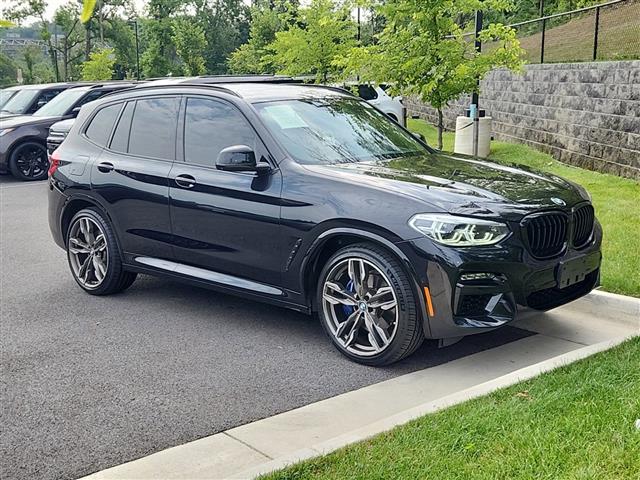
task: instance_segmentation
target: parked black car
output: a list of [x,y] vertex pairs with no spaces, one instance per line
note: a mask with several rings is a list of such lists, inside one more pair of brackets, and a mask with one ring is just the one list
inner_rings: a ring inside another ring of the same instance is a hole
[[16,92],[9,100],[0,107],[0,119],[3,121],[9,117],[21,115],[29,115],[34,113],[45,105],[63,91],[81,85],[77,82],[63,82],[59,83],[26,85],[15,87],[10,87],[6,90]]
[[161,275],[310,313],[315,311],[335,346],[349,358],[370,365],[390,364],[412,353],[427,338],[442,339],[441,346],[466,335],[485,332],[513,321],[519,304],[544,311],[587,294],[598,282],[602,233],[588,195],[581,187],[555,176],[472,158],[449,155],[434,150],[369,104],[339,89],[297,85],[237,83],[207,85],[204,79],[191,84],[144,87],[112,95],[83,108],[64,143],[53,153],[49,189],[49,224],[56,243],[66,250],[72,275],[81,288],[94,295],[114,294],[132,285],[138,273]]
[[74,118],[78,113],[81,106],[111,92],[132,87],[136,83],[124,82],[110,82],[106,83],[86,85],[65,90],[31,116],[24,115],[1,119],[0,127],[0,174],[9,172],[14,176],[22,180],[40,180],[46,178],[49,165],[46,147],[46,141],[50,126],[63,119]]

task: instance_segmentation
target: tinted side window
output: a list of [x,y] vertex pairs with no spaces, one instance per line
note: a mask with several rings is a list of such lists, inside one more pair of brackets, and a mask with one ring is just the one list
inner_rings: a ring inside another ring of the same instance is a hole
[[26,113],[33,113],[46,104],[61,92],[63,90],[47,90],[40,93],[35,101]]
[[87,137],[101,146],[106,146],[115,122],[122,106],[122,104],[120,103],[103,108],[96,113],[85,132]]
[[80,107],[87,103],[88,103],[99,98],[107,93],[108,93],[108,91],[100,90],[94,90],[90,92],[86,95],[86,96],[79,100],[74,106],[74,108]]
[[131,125],[128,153],[145,156],[172,160],[175,156],[175,145],[178,113],[179,107],[179,98],[171,97],[145,99],[137,101]]
[[128,102],[125,107],[113,135],[110,146],[111,149],[120,152],[127,152],[128,146],[131,123],[135,102]]
[[369,85],[365,85],[361,84],[362,85],[358,85],[358,95],[363,99],[368,101],[369,100],[373,100],[377,98],[378,96],[377,91],[376,93],[375,88]]
[[256,134],[243,115],[233,106],[223,102],[209,99],[195,98],[188,98],[186,107],[184,139],[185,160],[190,163],[214,166],[220,150],[233,145],[246,145],[256,149]]

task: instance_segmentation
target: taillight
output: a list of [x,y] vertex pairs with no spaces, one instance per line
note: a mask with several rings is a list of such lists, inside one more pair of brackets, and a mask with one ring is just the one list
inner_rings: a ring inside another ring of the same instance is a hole
[[50,177],[55,173],[58,168],[60,164],[60,159],[59,154],[57,148],[50,156],[50,166],[48,172],[48,176]]

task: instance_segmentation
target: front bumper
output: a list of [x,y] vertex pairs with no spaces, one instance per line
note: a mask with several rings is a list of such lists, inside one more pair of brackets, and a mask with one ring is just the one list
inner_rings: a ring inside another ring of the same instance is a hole
[[[579,250],[569,249],[561,256],[547,260],[534,259],[516,238],[509,239],[496,247],[452,248],[439,245],[425,237],[403,242],[398,244],[408,258],[419,285],[428,288],[428,292],[420,292],[431,297],[432,314],[426,315],[424,322],[425,335],[429,338],[450,338],[485,332],[513,321],[520,305],[544,311],[562,305],[589,293],[599,282],[602,230],[596,220],[591,242]],[[562,288],[558,287],[560,282],[570,283]]]

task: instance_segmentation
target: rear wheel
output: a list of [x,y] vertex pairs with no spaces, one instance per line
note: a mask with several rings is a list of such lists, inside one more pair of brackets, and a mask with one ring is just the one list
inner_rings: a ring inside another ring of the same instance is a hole
[[114,234],[110,225],[99,210],[92,208],[87,208],[78,212],[71,220],[66,239],[68,261],[73,277],[80,287],[87,292],[94,295],[106,295],[121,292],[133,284],[137,274],[123,270],[120,251]]
[[321,272],[318,287],[318,305],[320,320],[330,338],[339,351],[354,361],[369,365],[380,366],[393,363],[413,353],[423,342],[424,336],[416,308],[416,301],[408,277],[395,257],[381,248],[366,243],[345,247],[331,257]]
[[12,175],[17,178],[24,181],[33,181],[46,179],[49,165],[46,149],[43,145],[37,142],[25,142],[14,149],[9,160],[9,168]]

